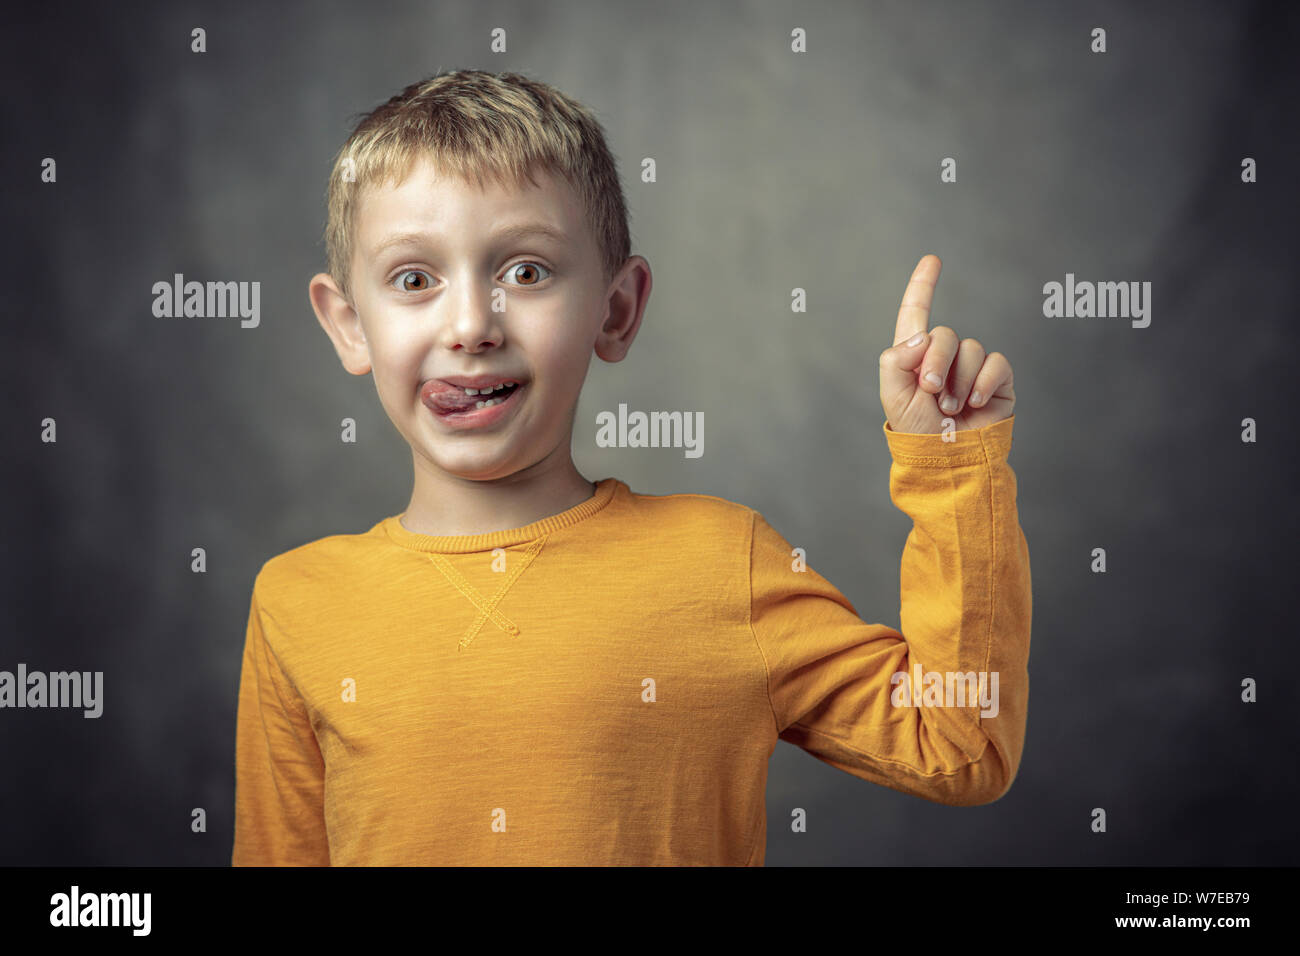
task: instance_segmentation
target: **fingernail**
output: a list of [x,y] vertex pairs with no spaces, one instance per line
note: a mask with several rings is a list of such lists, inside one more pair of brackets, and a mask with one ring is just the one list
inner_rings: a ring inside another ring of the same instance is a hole
[[925,375],[925,380],[936,387],[942,386],[943,381],[937,374],[930,372]]
[[905,347],[912,347],[920,343],[924,339],[925,333],[923,332],[918,332],[904,343]]
[[940,401],[940,407],[946,412],[953,412],[957,407],[957,401],[953,396],[949,396]]
[[982,395],[977,391],[973,391],[970,398],[970,403],[973,405],[978,405],[982,400]]

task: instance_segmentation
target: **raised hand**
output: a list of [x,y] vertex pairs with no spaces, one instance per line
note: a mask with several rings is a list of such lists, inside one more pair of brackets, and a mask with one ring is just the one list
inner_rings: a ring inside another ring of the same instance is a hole
[[920,434],[936,434],[944,431],[944,420],[951,417],[956,431],[980,428],[1012,416],[1015,402],[1012,367],[1002,352],[986,353],[984,347],[972,337],[960,341],[950,326],[928,327],[930,309],[942,262],[933,254],[921,258],[906,288],[898,315],[893,345],[880,354],[880,398],[889,426],[893,431]]

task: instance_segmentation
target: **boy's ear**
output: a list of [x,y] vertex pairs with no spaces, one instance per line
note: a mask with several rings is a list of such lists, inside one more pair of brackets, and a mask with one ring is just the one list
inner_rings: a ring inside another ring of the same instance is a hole
[[309,284],[309,297],[314,311],[322,327],[330,338],[344,368],[351,374],[364,375],[370,372],[370,357],[364,330],[356,311],[328,273],[319,273],[312,278]]
[[611,280],[606,315],[595,344],[595,352],[603,360],[611,363],[621,361],[626,355],[637,333],[652,287],[652,275],[648,261],[640,255],[633,255],[627,259],[619,273]]

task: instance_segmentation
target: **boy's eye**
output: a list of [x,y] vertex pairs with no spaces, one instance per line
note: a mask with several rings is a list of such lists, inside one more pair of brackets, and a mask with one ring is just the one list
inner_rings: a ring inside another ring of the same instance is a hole
[[[518,263],[507,270],[507,275],[517,269],[525,270],[521,276],[518,284],[528,286],[537,284],[550,275],[550,270],[536,262],[527,261]],[[547,274],[540,276],[538,269]]]
[[[402,291],[414,292],[425,291],[429,287],[428,274],[421,270],[415,269],[404,271],[397,276],[394,281],[400,283]],[[418,280],[414,285],[408,280],[408,277],[424,277],[423,284],[419,284]]]

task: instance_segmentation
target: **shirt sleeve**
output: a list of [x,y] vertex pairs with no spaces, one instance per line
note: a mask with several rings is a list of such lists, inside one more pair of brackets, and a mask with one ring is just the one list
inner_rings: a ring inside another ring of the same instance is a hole
[[883,428],[891,454],[890,493],[894,504],[914,521],[902,553],[900,630],[862,620],[842,593],[810,567],[800,571],[791,544],[755,512],[751,553],[751,627],[768,667],[769,690],[778,736],[854,776],[939,803],[969,806],[991,803],[1009,790],[1018,769],[1025,737],[1032,600],[1028,545],[1017,519],[1015,476],[1008,462],[1014,416],[983,428],[952,433],[955,441]]
[[250,608],[238,701],[236,741],[236,791],[232,866],[329,865],[330,859],[323,809],[324,763],[305,705],[283,672],[266,638],[265,617],[255,586]]

